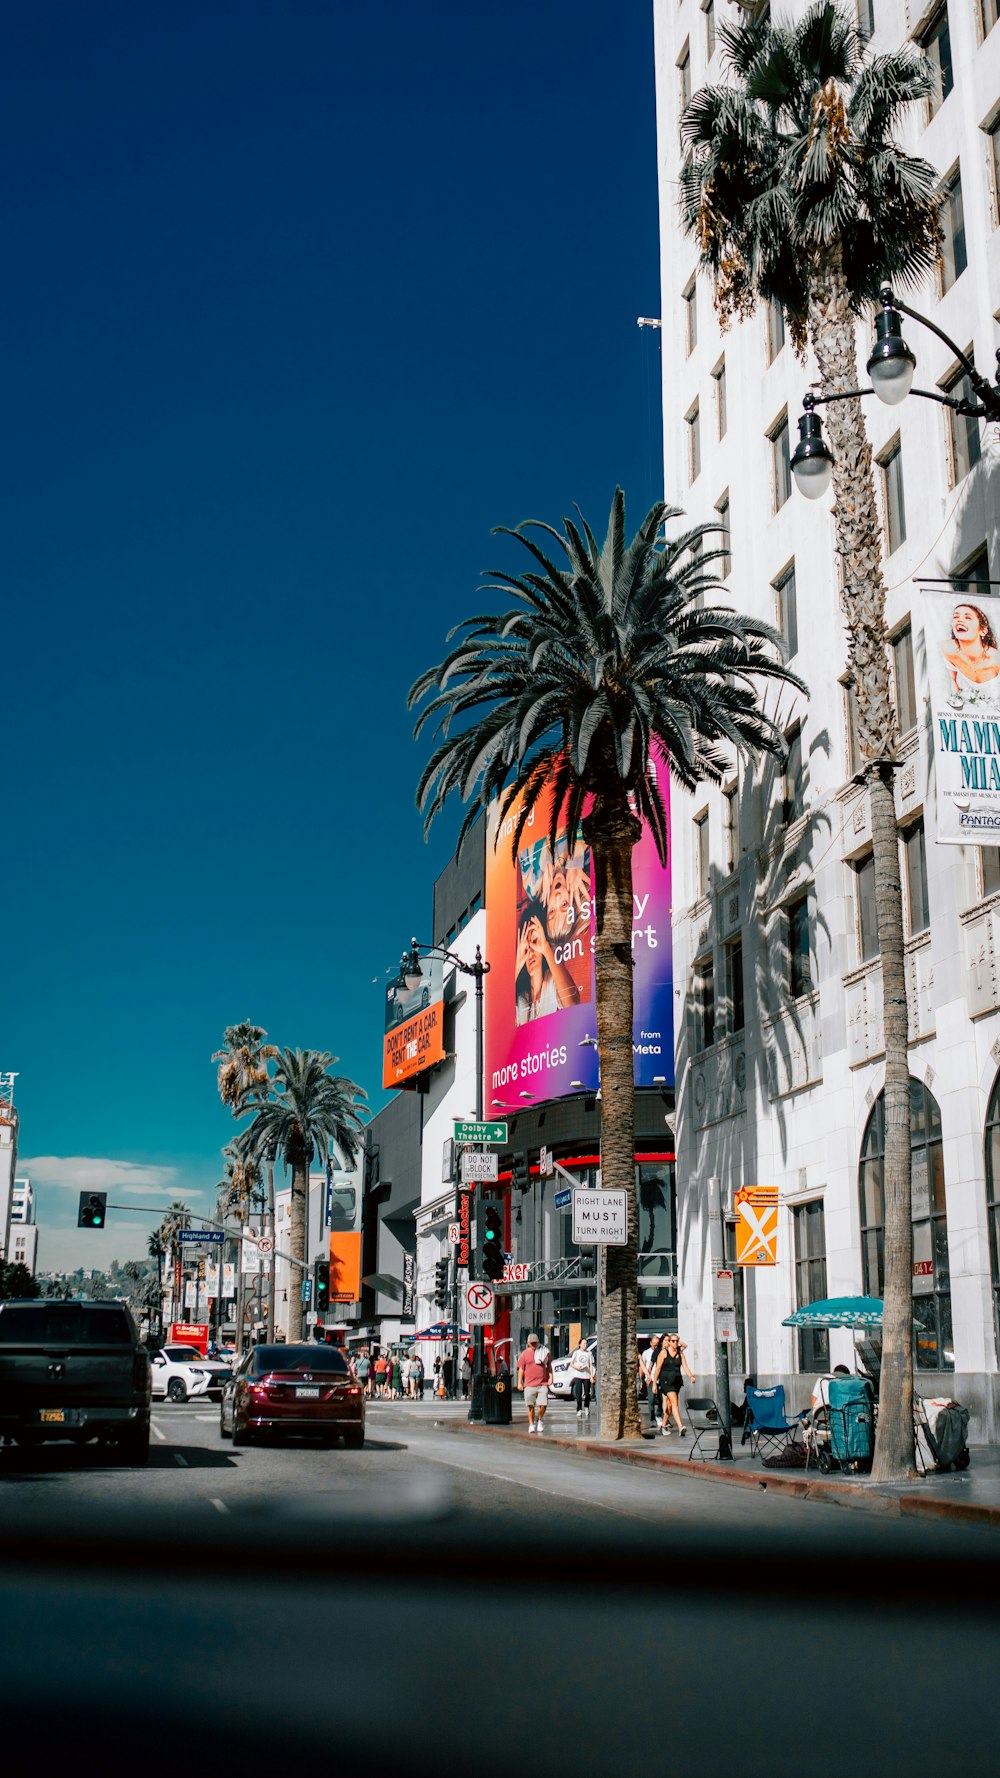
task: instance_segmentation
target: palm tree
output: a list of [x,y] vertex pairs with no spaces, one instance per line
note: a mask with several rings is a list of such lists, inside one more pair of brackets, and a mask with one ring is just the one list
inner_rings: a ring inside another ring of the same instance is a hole
[[249,1097],[266,1098],[269,1082],[266,1063],[278,1055],[277,1047],[263,1042],[268,1032],[248,1021],[225,1028],[223,1049],[213,1054],[212,1060],[219,1063],[217,1079],[219,1093],[223,1103],[237,1116]]
[[158,1339],[163,1340],[163,1262],[166,1251],[166,1246],[161,1229],[156,1229],[148,1236],[147,1249],[149,1257],[155,1260],[157,1268],[156,1328]]
[[252,1113],[252,1122],[243,1133],[245,1157],[257,1166],[270,1155],[279,1156],[292,1175],[289,1252],[297,1270],[289,1300],[287,1335],[289,1342],[302,1338],[302,1300],[299,1285],[305,1273],[309,1168],[315,1155],[325,1162],[331,1141],[346,1161],[353,1162],[362,1141],[367,1094],[352,1081],[326,1072],[338,1060],[329,1053],[286,1049],[277,1053],[271,1098],[263,1102],[251,1095],[242,1107],[243,1114]]
[[[795,24],[761,22],[719,28],[729,81],[697,92],[683,116],[682,217],[716,279],[716,301],[723,318],[748,315],[762,298],[780,302],[794,338],[813,347],[823,396],[858,387],[856,322],[886,279],[911,284],[935,264],[938,249],[937,174],[931,164],[904,153],[893,136],[907,108],[930,91],[934,78],[928,60],[911,44],[884,54],[865,54],[851,19],[828,0],[817,0]],[[913,1469],[912,1380],[912,1268],[908,1040],[900,869],[893,786],[898,738],[889,677],[881,539],[870,449],[859,399],[832,402],[827,411],[834,464],[834,522],[857,711],[858,744],[870,800],[884,1007],[886,1149],[883,1380],[874,1473],[882,1481],[899,1480]]]
[[[428,827],[453,791],[469,804],[461,838],[481,811],[502,796],[502,818],[520,798],[512,849],[543,790],[553,786],[552,829],[582,830],[593,857],[596,916],[596,1002],[602,1089],[602,1181],[628,1196],[627,1244],[603,1250],[599,1307],[601,1436],[618,1439],[640,1432],[635,1388],[638,1217],[635,1190],[632,937],[632,852],[646,822],[665,864],[669,839],[660,755],[667,754],[671,772],[688,790],[704,779],[720,782],[736,754],[785,753],[780,726],[759,706],[759,681],[773,679],[805,689],[781,662],[781,640],[768,624],[703,601],[719,590],[710,569],[724,550],[702,548],[719,527],[699,524],[668,540],[664,525],[683,515],[659,502],[652,507],[632,541],[626,540],[624,495],[617,489],[612,503],[606,539],[600,547],[586,522],[563,519],[564,535],[544,524],[499,530],[528,551],[533,563],[517,575],[499,571],[485,590],[513,600],[508,610],[471,619],[450,634],[463,636],[440,665],[421,675],[410,692],[410,707],[427,698],[414,732],[431,720],[441,738],[420,780],[417,797]],[[529,533],[533,529],[554,540],[567,560],[557,566]]]

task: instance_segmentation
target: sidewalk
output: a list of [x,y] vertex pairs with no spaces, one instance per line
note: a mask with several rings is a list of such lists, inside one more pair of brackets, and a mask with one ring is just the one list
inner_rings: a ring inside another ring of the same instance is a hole
[[[528,1433],[526,1410],[515,1396],[513,1425],[502,1427],[469,1422],[466,1413],[434,1417],[439,1429],[451,1433],[483,1434],[542,1448],[549,1446],[573,1450],[588,1457],[653,1467],[727,1485],[770,1490],[845,1507],[909,1517],[934,1518],[1000,1528],[1000,1447],[971,1446],[971,1467],[962,1473],[933,1474],[894,1486],[878,1485],[865,1476],[823,1475],[817,1470],[771,1470],[749,1455],[749,1447],[734,1443],[734,1462],[720,1462],[714,1458],[714,1438],[703,1439],[697,1458],[687,1458],[694,1435],[682,1440],[676,1433],[667,1441],[660,1436],[617,1442],[601,1440],[596,1434],[598,1419],[596,1406],[586,1420],[576,1418],[574,1409],[560,1402],[551,1403],[545,1418],[546,1431],[540,1439]],[[453,1409],[465,1404],[446,1404]]]

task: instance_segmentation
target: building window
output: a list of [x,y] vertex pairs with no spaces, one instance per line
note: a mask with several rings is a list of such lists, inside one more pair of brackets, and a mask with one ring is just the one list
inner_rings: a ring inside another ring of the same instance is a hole
[[766,303],[766,331],[767,361],[770,366],[782,349],[785,342],[785,326],[782,306],[772,298]]
[[727,943],[724,949],[725,963],[725,986],[728,1005],[728,1028],[731,1033],[742,1032],[745,1024],[745,1009],[742,940],[738,937]]
[[709,1047],[715,1042],[715,1006],[714,965],[709,957],[696,963],[694,972],[696,999],[696,1046],[700,1051]]
[[945,5],[936,12],[928,28],[921,35],[920,44],[933,70],[934,83],[927,101],[928,121],[934,116],[952,90],[954,81],[947,6]]
[[891,646],[896,717],[901,734],[905,734],[915,727],[917,722],[917,711],[911,624],[907,623],[891,640]]
[[689,42],[686,41],[684,45],[677,63],[679,104],[681,115],[685,111],[691,99],[691,74]]
[[941,256],[939,263],[939,279],[941,294],[947,292],[965,270],[968,262],[960,170],[956,169],[949,179],[943,183],[939,212],[939,221],[942,232]]
[[868,962],[877,957],[880,951],[876,903],[874,858],[871,852],[854,864],[858,943],[861,962]]
[[1000,893],[1000,847],[982,847],[977,849],[979,853],[981,888],[981,896],[986,897]]
[[470,920],[477,914],[482,905],[482,893],[477,893],[473,898],[469,910],[469,916]]
[[803,894],[788,903],[785,908],[786,938],[788,954],[788,990],[790,998],[797,999],[812,991],[812,978],[808,910],[808,894]]
[[692,353],[696,347],[698,335],[697,310],[697,284],[696,277],[692,279],[681,295],[684,306],[686,349],[688,356]]
[[862,44],[867,44],[875,33],[875,13],[874,0],[858,0],[857,9],[857,28],[859,38]]
[[997,1350],[1000,1354],[1000,1074],[993,1087],[987,1110],[985,1132],[986,1190],[994,1314],[994,1330]]
[[983,38],[987,36],[997,22],[998,14],[998,0],[980,0],[980,19]]
[[726,789],[723,794],[724,828],[726,863],[727,874],[731,874],[735,870],[739,854],[739,814],[738,787],[734,785]]
[[[918,1370],[954,1370],[954,1365],[945,1185],[940,1111],[935,1099],[923,1083],[910,1079],[910,1126],[912,1181],[914,1364]],[[862,1141],[859,1171],[863,1266],[865,1294],[882,1297],[884,1280],[884,1182],[885,1126],[884,1094],[878,1096]]]
[[[795,1262],[796,1308],[800,1309],[828,1298],[825,1244],[825,1223],[823,1199],[817,1199],[808,1203],[795,1205],[792,1209]],[[798,1360],[801,1373],[829,1371],[829,1334],[825,1328],[800,1328],[798,1332]]]
[[783,773],[782,818],[785,828],[800,819],[804,812],[804,773],[801,725],[797,723],[785,734],[788,750]]
[[987,545],[983,544],[967,561],[954,571],[950,578],[956,589],[974,591],[990,597],[991,585]]
[[[979,462],[981,453],[980,425],[978,419],[970,415],[963,415],[950,408],[945,409],[948,432],[948,444],[950,483],[953,487]],[[974,404],[976,397],[968,373],[960,367],[943,380],[939,386],[944,395]],[[971,349],[966,354],[972,362]]]
[[702,9],[705,17],[706,49],[706,61],[710,62],[715,52],[716,34],[714,0],[704,0]]
[[713,372],[716,394],[717,435],[720,440],[726,435],[727,427],[727,400],[726,365],[724,357]]
[[790,496],[791,486],[789,435],[787,413],[776,424],[768,434],[771,450],[774,512],[778,512]]
[[708,810],[694,818],[695,839],[696,894],[699,898],[708,894],[710,885],[710,860]]
[[689,483],[693,483],[700,473],[701,465],[700,436],[700,405],[696,401],[685,417],[688,431],[688,465]]
[[900,440],[898,436],[879,460],[882,480],[882,489],[888,554],[893,553],[906,539],[906,522]]
[[720,549],[721,553],[718,565],[719,578],[723,580],[727,579],[731,571],[732,562],[730,546],[730,498],[727,490],[716,504],[719,522],[724,534],[720,539]]
[[783,572],[773,584],[776,598],[776,618],[777,626],[784,638],[789,656],[796,654],[799,646],[797,623],[797,601],[795,567],[793,562]]
[[927,930],[929,923],[929,916],[924,823],[922,817],[900,832],[904,857],[908,934],[913,936]]

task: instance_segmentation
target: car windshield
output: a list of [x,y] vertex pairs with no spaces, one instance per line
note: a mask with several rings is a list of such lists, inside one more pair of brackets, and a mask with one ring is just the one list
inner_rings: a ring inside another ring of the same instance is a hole
[[197,1348],[187,1346],[170,1346],[165,1349],[166,1356],[174,1362],[189,1362],[201,1359],[201,1355]]
[[342,1352],[335,1348],[320,1346],[299,1345],[287,1346],[278,1345],[274,1346],[262,1346],[256,1349],[253,1368],[256,1373],[306,1371],[342,1375],[350,1374],[350,1367]]
[[96,1307],[85,1305],[32,1303],[25,1305],[6,1304],[0,1313],[0,1342],[7,1343],[74,1346],[112,1344],[133,1345],[134,1336],[129,1317],[123,1309],[116,1307]]

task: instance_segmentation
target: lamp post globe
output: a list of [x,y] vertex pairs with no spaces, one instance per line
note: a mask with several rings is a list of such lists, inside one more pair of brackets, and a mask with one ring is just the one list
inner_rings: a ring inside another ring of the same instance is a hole
[[819,499],[828,492],[832,480],[833,455],[822,434],[821,420],[812,410],[811,398],[806,396],[806,410],[799,418],[799,440],[792,457],[790,467],[798,489],[808,499]]
[[883,306],[876,318],[876,339],[866,367],[875,393],[884,404],[894,406],[902,402],[911,391],[916,365],[916,356],[902,337],[900,314],[893,303],[891,290],[885,286],[880,294]]

